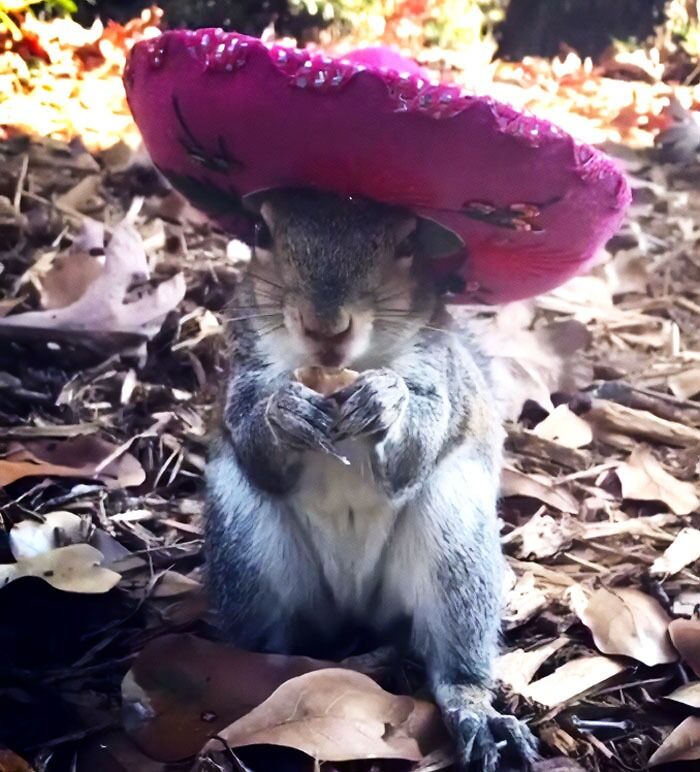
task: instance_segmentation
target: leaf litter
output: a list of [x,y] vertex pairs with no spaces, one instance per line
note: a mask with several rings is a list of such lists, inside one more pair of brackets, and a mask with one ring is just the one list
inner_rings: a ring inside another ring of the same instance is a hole
[[[2,762],[11,768],[160,771],[171,768],[314,770],[314,756],[329,770],[443,769],[453,762],[433,706],[421,700],[422,675],[412,662],[357,674],[330,662],[241,652],[215,642],[202,584],[201,487],[208,428],[225,364],[220,344],[222,310],[246,259],[239,248],[189,208],[162,180],[139,148],[118,77],[130,43],[155,33],[160,12],[151,11],[124,27],[111,23],[84,30],[68,20],[26,22],[50,60],[30,69],[17,51],[5,52],[1,83],[9,86],[0,110],[0,497],[3,530],[0,599],[3,617],[0,714]],[[438,50],[422,51],[424,62],[460,82],[485,75],[481,88],[561,122],[582,140],[606,142],[630,174],[636,197],[627,223],[601,254],[593,272],[529,303],[469,310],[495,360],[508,435],[499,514],[508,566],[503,653],[497,664],[500,702],[530,722],[543,743],[540,770],[625,770],[700,757],[700,732],[694,712],[700,704],[700,546],[700,270],[696,250],[700,227],[696,161],[661,164],[649,150],[656,132],[673,124],[667,108],[672,90],[686,107],[700,104],[696,88],[607,77],[611,64],[592,67],[571,54],[552,62],[497,63],[469,70]],[[299,722],[289,725],[287,706],[297,705]]]

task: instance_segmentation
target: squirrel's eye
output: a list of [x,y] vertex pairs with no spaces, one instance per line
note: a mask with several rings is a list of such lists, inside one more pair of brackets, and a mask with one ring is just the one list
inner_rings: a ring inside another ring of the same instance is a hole
[[255,246],[265,250],[270,250],[272,247],[272,236],[269,228],[264,221],[260,220],[255,224]]

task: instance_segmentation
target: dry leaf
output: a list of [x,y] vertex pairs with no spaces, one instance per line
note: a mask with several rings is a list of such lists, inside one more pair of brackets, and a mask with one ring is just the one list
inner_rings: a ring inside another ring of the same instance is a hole
[[[380,758],[419,761],[430,751],[437,749],[435,738],[445,739],[438,710],[435,705],[405,696],[396,696],[385,691],[368,676],[352,671],[334,668],[308,673],[284,683],[262,704],[220,732],[219,736],[232,748],[250,745],[269,744],[298,749],[316,760],[337,761]],[[205,750],[221,746],[210,741]]]
[[505,607],[502,613],[502,619],[507,629],[511,629],[519,625],[523,624],[549,605],[550,599],[537,585],[534,573],[528,572],[519,577],[514,585],[507,593]]
[[33,772],[33,768],[23,759],[8,748],[0,747],[0,772]]
[[565,513],[558,520],[540,510],[524,525],[516,529],[508,535],[508,543],[515,538],[521,539],[521,544],[517,551],[518,557],[525,558],[531,557],[538,558],[550,557],[569,547],[580,531],[580,526],[578,522]]
[[86,535],[82,519],[73,513],[65,511],[50,512],[44,516],[43,522],[27,519],[13,526],[9,534],[10,549],[15,560],[34,557],[57,548],[84,541]]
[[685,567],[700,559],[700,530],[688,527],[680,531],[673,542],[660,557],[656,559],[650,569],[651,574],[667,574],[672,575],[677,573]]
[[86,544],[76,544],[59,548],[32,558],[23,558],[12,564],[0,564],[0,588],[21,577],[38,577],[57,589],[69,592],[96,594],[108,592],[121,580],[120,574],[101,566],[103,555],[97,549]]
[[504,465],[501,476],[501,497],[522,496],[536,499],[560,511],[572,514],[577,514],[579,509],[577,500],[563,488],[556,487],[555,481],[543,474],[526,474],[508,465]]
[[105,263],[102,271],[87,288],[79,299],[67,306],[48,310],[27,312],[0,318],[0,326],[6,326],[46,330],[68,331],[88,335],[95,333],[121,333],[136,334],[148,338],[153,336],[159,329],[166,315],[176,307],[184,297],[185,283],[183,275],[178,274],[155,287],[147,290],[136,300],[129,300],[126,295],[134,281],[142,281],[149,276],[148,264],[142,241],[136,230],[126,220],[114,229],[111,240],[105,250]]
[[263,702],[285,681],[310,671],[328,667],[333,664],[304,657],[258,654],[184,634],[163,636],[146,645],[123,680],[122,693],[125,727],[138,746],[151,757],[164,761],[173,762],[195,755],[207,739]]
[[692,761],[700,759],[700,717],[693,716],[686,719],[674,729],[652,756],[648,762],[649,766],[653,766],[680,761]]
[[677,661],[678,657],[671,643],[668,631],[670,618],[655,599],[635,589],[627,588],[616,588],[612,590],[601,588],[588,597],[586,604],[576,603],[574,609],[583,622],[591,631],[597,648],[605,654],[629,656],[649,666]]
[[677,374],[668,377],[668,385],[675,396],[684,399],[690,399],[700,394],[700,367],[694,367]]
[[690,620],[684,619],[674,619],[669,626],[669,635],[674,646],[679,653],[682,659],[694,672],[696,676],[700,677],[700,621],[695,619]]
[[644,440],[682,447],[692,447],[700,445],[700,429],[662,418],[648,411],[629,407],[604,399],[594,399],[591,408],[583,417],[593,427],[594,435],[603,439],[609,434],[620,434]]
[[130,453],[123,453],[117,458],[111,460],[103,469],[99,467],[114,453],[118,446],[113,445],[93,435],[71,437],[62,441],[38,440],[11,444],[5,457],[0,459],[0,488],[24,477],[33,476],[55,476],[81,478],[90,478],[95,477],[111,488],[137,486],[145,481],[145,470]]
[[615,470],[621,484],[623,498],[648,501],[662,501],[677,515],[689,514],[700,507],[700,500],[692,483],[678,480],[665,471],[646,446],[640,446],[634,450],[627,461],[619,465]]
[[556,442],[566,447],[575,449],[590,444],[593,438],[593,433],[589,423],[571,411],[565,403],[558,406],[542,421],[534,429],[534,434],[544,439]]
[[625,670],[624,665],[607,657],[601,656],[588,656],[569,661],[555,670],[552,674],[532,683],[523,690],[522,695],[547,707],[556,706],[574,698],[604,683]]
[[202,583],[171,569],[169,569],[160,576],[152,592],[153,597],[165,598],[176,597],[195,592],[200,592],[204,589]]
[[550,656],[567,644],[569,639],[562,637],[551,642],[527,651],[520,648],[502,655],[495,662],[495,674],[498,679],[507,684],[517,693],[522,693],[529,684],[539,668],[545,663]]
[[691,682],[678,688],[664,698],[684,704],[700,710],[700,682]]

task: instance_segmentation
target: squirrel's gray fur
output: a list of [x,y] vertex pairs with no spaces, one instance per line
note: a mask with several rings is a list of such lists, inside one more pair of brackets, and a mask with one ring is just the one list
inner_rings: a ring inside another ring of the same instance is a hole
[[[523,761],[534,757],[534,739],[514,717],[497,714],[490,702],[492,667],[497,650],[504,570],[497,527],[496,505],[503,433],[489,383],[488,364],[466,332],[452,323],[426,266],[430,257],[415,246],[415,220],[400,212],[367,201],[299,191],[273,193],[261,208],[270,243],[262,239],[230,305],[230,370],[219,434],[212,447],[207,473],[206,544],[209,585],[225,637],[240,646],[263,651],[328,655],[349,628],[368,629],[381,641],[403,634],[409,648],[424,661],[435,697],[456,736],[465,768],[497,770],[503,745]],[[295,367],[320,364],[353,368],[361,373],[357,381],[334,398],[320,396],[292,378]]]

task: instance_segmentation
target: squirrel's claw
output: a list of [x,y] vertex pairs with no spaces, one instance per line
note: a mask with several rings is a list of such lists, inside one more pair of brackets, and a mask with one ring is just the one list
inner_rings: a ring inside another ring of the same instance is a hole
[[457,728],[457,739],[461,768],[467,772],[499,772],[506,769],[528,770],[532,762],[538,758],[537,741],[528,727],[514,716],[491,713],[464,712]]
[[388,430],[401,416],[408,399],[408,388],[400,376],[388,368],[365,371],[353,384],[334,395],[334,399],[339,405],[339,415],[334,431],[334,436],[338,439],[343,439],[374,434]]

